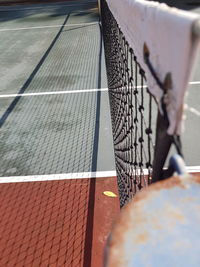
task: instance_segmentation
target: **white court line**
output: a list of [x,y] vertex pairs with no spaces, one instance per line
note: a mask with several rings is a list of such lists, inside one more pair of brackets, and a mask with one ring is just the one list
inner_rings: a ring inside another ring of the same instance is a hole
[[[51,95],[68,94],[84,93],[93,92],[104,91],[108,91],[108,88],[101,88],[99,89],[91,89],[75,90],[60,91],[48,92],[31,93],[16,94],[0,95],[0,98],[9,98],[16,97],[21,96],[19,97],[34,96]],[[200,84],[200,81],[196,81],[194,82],[190,82],[191,85],[198,84]],[[141,88],[141,86],[137,86],[137,88]],[[142,86],[145,88],[148,86]]]
[[85,93],[89,93],[103,91],[108,91],[108,88],[100,88],[98,89],[92,89],[76,90],[60,91],[46,92],[30,93],[16,94],[0,95],[0,98],[6,98],[21,97],[34,96],[51,95],[69,94]]
[[56,174],[42,175],[22,176],[1,177],[0,178],[0,183],[9,183],[28,182],[32,182],[51,181],[61,180],[76,179],[82,179],[99,178],[103,178],[107,177],[108,178],[112,177],[116,177],[116,171],[101,171],[97,172],[92,172],[76,173]]
[[[21,176],[1,177],[0,178],[0,184],[9,183],[31,182],[53,181],[61,180],[78,179],[82,179],[101,178],[107,178],[116,177],[117,175],[115,170],[111,171],[107,171],[91,172],[75,173],[57,174],[41,175]],[[186,169],[188,173],[199,173],[200,171],[200,166],[187,166]],[[144,175],[148,175],[148,169],[144,169],[143,172]]]
[[189,111],[195,115],[199,117],[200,117],[200,111],[199,111],[196,109],[192,107],[188,106],[188,104],[185,104],[185,110]]
[[[188,83],[190,84],[188,85],[199,85],[200,83],[200,81],[193,81]],[[146,85],[142,87],[148,87]],[[138,86],[138,88],[141,88],[141,86]]]
[[186,171],[189,173],[196,173],[200,172],[200,166],[188,166],[187,168],[186,166]]
[[196,85],[200,84],[200,81],[194,81],[192,82],[188,83],[191,85]]
[[190,107],[188,107],[188,110],[192,113],[199,117],[200,117],[200,111],[197,110],[197,109]]
[[[193,81],[188,83],[190,84],[188,85],[199,85],[200,83],[200,81]],[[143,85],[143,88],[147,88],[147,86],[145,85]],[[137,86],[137,88],[141,88],[141,86]]]
[[53,28],[68,27],[82,26],[93,25],[99,24],[99,22],[89,22],[91,23],[86,23],[72,24],[60,25],[42,26],[25,27],[21,28],[13,28],[1,29],[0,27],[0,32],[13,31],[27,30],[38,29]]

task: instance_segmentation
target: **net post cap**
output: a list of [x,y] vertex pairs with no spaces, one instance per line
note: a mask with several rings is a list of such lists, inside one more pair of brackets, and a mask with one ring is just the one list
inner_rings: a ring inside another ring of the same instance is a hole
[[200,219],[199,212],[200,194],[200,176],[194,176],[188,175],[184,177],[176,176],[166,180],[155,183],[137,194],[132,201],[123,208],[113,227],[107,246],[107,258],[106,267],[122,267],[149,266],[153,267],[158,266],[166,267],[171,266],[180,266],[184,267],[191,266],[199,267],[200,255],[200,242],[199,235],[200,231],[199,227]]

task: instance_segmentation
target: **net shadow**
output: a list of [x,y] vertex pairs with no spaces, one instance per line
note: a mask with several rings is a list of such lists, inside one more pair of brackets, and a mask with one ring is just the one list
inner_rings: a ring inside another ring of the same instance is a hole
[[[27,80],[19,91],[18,94],[23,94],[26,90],[43,64],[48,56],[50,52],[54,46],[56,42],[59,38],[63,30],[63,29],[67,22],[69,18],[69,16],[68,14],[64,22],[54,39],[37,65]],[[2,127],[5,122],[10,114],[13,110],[17,104],[21,97],[22,96],[17,96],[12,102],[0,119],[0,127]]]
[[1,266],[14,266],[18,265],[23,266],[47,266],[51,265],[60,266],[89,266],[90,259],[84,258],[85,249],[87,248],[85,238],[89,238],[86,233],[88,227],[87,222],[90,215],[90,211],[87,206],[92,202],[89,199],[90,183],[89,179],[79,180],[71,180],[47,182],[5,184],[1,185],[1,192],[0,196],[1,200],[1,229],[2,237],[0,243]]
[[151,183],[151,173],[152,169],[154,148],[152,131],[153,119],[153,98],[149,92],[146,83],[145,73],[138,62],[133,50],[129,45],[119,27],[115,19],[110,11],[106,2],[102,0],[101,7],[102,24],[105,50],[107,74],[108,78],[109,95],[112,125],[115,159],[120,197],[120,203],[121,207],[127,203],[137,192]]

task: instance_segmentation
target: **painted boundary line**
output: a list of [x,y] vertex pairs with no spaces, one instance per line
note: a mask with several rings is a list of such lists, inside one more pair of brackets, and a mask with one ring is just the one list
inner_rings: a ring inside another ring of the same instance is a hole
[[[102,178],[109,178],[116,177],[117,175],[115,170],[111,170],[113,171],[107,171],[91,172],[75,173],[57,174],[41,175],[21,176],[20,176],[0,177],[0,184],[9,183],[31,182],[53,181],[61,180],[80,179]],[[187,166],[186,169],[188,173],[200,173],[200,166]],[[148,175],[148,169],[144,169],[143,172],[144,175]]]
[[[0,95],[0,98],[7,98],[18,97],[34,96],[51,95],[68,94],[85,93],[95,92],[104,91],[108,91],[108,88],[99,88],[95,89],[91,89],[75,90],[57,91],[50,92],[46,92],[30,93],[16,94]],[[200,83],[200,81],[189,82],[190,85],[199,85]],[[137,88],[141,88],[141,86],[137,86]],[[146,88],[146,86],[142,86],[145,88]]]
[[185,110],[189,111],[190,112],[199,117],[200,117],[200,111],[192,107],[191,107],[187,104],[185,104]]
[[[190,84],[188,85],[199,85],[200,83],[200,81],[193,81],[188,83]],[[144,84],[143,88],[147,88],[146,84],[145,86]],[[141,86],[137,86],[137,88],[141,88]]]
[[188,166],[187,168],[186,166],[186,171],[189,173],[200,173],[200,166]]
[[199,85],[200,83],[200,81],[192,81],[194,82],[189,82],[190,85]]
[[76,173],[56,174],[42,175],[22,176],[1,177],[0,178],[0,184],[5,183],[11,183],[28,182],[32,182],[51,181],[61,180],[78,179],[82,179],[101,178],[106,178],[116,177],[116,171],[101,171],[97,172],[92,172]]
[[10,28],[3,29],[5,28],[0,28],[0,32],[13,31],[30,30],[38,29],[55,28],[66,27],[70,27],[83,26],[96,25],[100,23],[98,22],[89,22],[91,23],[87,23],[71,24],[67,24],[63,26],[64,25],[54,25],[46,26],[48,25],[40,26],[27,27],[19,28],[11,28],[9,29]]
[[35,96],[52,95],[70,94],[85,93],[89,93],[103,91],[108,91],[108,88],[100,88],[98,89],[92,89],[76,90],[61,91],[47,92],[30,93],[16,94],[0,95],[0,98],[7,98],[20,97]]

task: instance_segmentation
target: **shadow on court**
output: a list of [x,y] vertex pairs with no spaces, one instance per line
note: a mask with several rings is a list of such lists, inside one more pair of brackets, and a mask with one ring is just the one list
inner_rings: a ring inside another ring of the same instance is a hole
[[[32,81],[47,57],[54,46],[60,35],[69,18],[69,16],[68,14],[62,26],[58,32],[54,39],[45,53],[27,80],[19,91],[18,94],[23,94],[26,90]],[[2,127],[6,120],[17,104],[21,97],[22,96],[18,96],[14,98],[14,99],[3,115],[0,120],[0,127]]]
[[[5,49],[5,59],[10,70],[14,67],[14,75],[8,76],[8,80],[2,77],[1,87],[2,94],[14,93],[13,97],[0,99],[5,104],[0,106],[2,115],[0,119],[2,148],[2,162],[0,169],[0,176],[21,175],[48,174],[95,171],[103,169],[114,169],[112,142],[110,128],[110,120],[101,122],[103,128],[100,134],[100,108],[102,111],[102,118],[109,117],[107,93],[103,92],[103,99],[101,103],[102,93],[98,88],[105,87],[105,65],[103,61],[102,41],[96,9],[87,11],[84,6],[83,13],[73,13],[73,15],[68,11],[60,27],[51,29],[29,30],[20,30],[15,32],[16,23],[13,27],[13,35],[10,35],[6,28],[1,34],[6,42],[6,35],[11,39],[11,44],[18,45],[21,50],[16,54],[2,43],[2,50]],[[31,51],[34,43],[28,44],[29,36],[37,43],[33,48],[40,52],[43,48],[43,53],[38,57],[39,53],[30,57],[31,61],[27,61],[26,54],[22,57],[25,68],[20,69],[17,57],[26,50]],[[83,23],[86,17],[88,21],[88,14],[97,19],[95,23]],[[42,40],[37,40],[38,36],[49,41],[47,48],[43,45],[38,45]],[[24,94],[35,94],[43,92],[41,96],[35,96],[25,97]],[[73,91],[82,90],[82,93],[66,94],[68,90]],[[84,93],[85,89],[92,88],[98,91]],[[73,16],[74,27],[70,26],[69,19]],[[77,19],[80,26],[75,26]],[[101,138],[101,146],[99,151],[99,142]],[[30,67],[34,68],[29,75]],[[108,152],[103,156],[106,148]],[[79,20],[83,21],[82,26]],[[16,37],[19,41],[15,42]],[[63,90],[64,94],[60,94]],[[101,135],[103,130],[103,138]]]
[[89,12],[84,10],[92,9],[97,7],[97,3],[96,2],[92,2],[84,4],[77,4],[77,2],[70,2],[69,6],[56,5],[46,4],[39,6],[21,6],[23,7],[15,6],[7,8],[5,7],[3,8],[2,9],[0,5],[0,22],[3,22],[15,20],[19,20],[26,19],[26,21],[33,21],[33,23],[36,19],[42,22],[43,22],[51,20],[60,16],[65,16],[68,14],[77,12],[76,16],[82,16],[89,15],[89,14],[94,18],[98,18],[98,14]]

